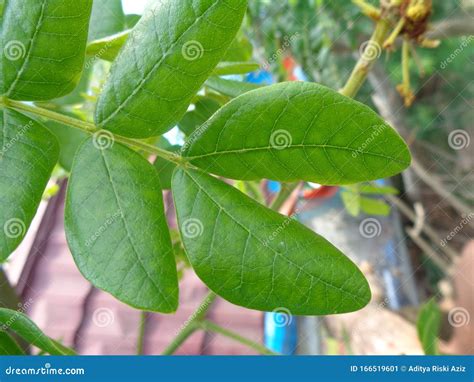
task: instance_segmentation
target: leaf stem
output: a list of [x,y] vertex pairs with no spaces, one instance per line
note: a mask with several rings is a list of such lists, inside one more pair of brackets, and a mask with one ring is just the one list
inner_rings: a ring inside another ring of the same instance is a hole
[[148,315],[146,311],[141,311],[140,313],[139,330],[137,342],[137,355],[141,355],[144,354],[144,338],[146,329],[147,319],[147,315]]
[[340,91],[340,93],[353,99],[365,81],[369,72],[382,50],[382,45],[388,34],[390,29],[390,25],[388,21],[383,18],[377,21],[375,29],[363,52],[360,57],[344,87]]
[[214,292],[210,291],[206,296],[196,310],[185,323],[182,327],[180,331],[170,344],[166,348],[161,355],[172,355],[195,331],[199,329],[199,323],[204,320],[205,317],[212,305],[217,296]]
[[282,183],[281,185],[281,189],[278,194],[272,202],[269,207],[269,208],[278,212],[279,210],[288,198],[299,185],[299,181],[294,183]]
[[[23,102],[2,98],[0,104],[15,110],[25,112],[46,118],[77,129],[92,135],[100,131],[94,124],[74,118],[46,109],[40,107],[27,104]],[[128,138],[110,133],[113,137],[114,141],[130,146],[161,157],[168,161],[176,163],[181,165],[187,163],[185,159],[175,153],[170,152],[136,139]]]
[[240,335],[239,334],[220,326],[208,320],[205,320],[199,323],[199,327],[203,330],[210,332],[216,333],[232,339],[251,348],[261,354],[268,355],[280,355],[272,351],[266,347],[262,345]]

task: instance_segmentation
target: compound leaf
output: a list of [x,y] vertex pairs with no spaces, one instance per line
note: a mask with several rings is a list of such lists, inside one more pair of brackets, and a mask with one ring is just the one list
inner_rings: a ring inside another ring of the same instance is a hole
[[0,58],[0,94],[15,100],[47,100],[63,96],[72,91],[79,81],[83,67],[92,0],[25,0],[21,1],[7,1],[4,11],[1,26],[2,54]]
[[367,281],[357,267],[333,245],[292,218],[287,218],[263,206],[231,186],[215,178],[196,170],[178,168],[173,175],[172,187],[181,235],[189,259],[197,274],[209,288],[232,303],[253,309],[268,311],[283,307],[293,314],[318,315],[348,312],[360,309],[368,303],[371,294]]
[[396,131],[368,107],[321,85],[301,82],[288,82],[262,88],[246,93],[228,103],[216,113],[194,134],[190,136],[183,154],[193,164],[215,174],[234,179],[253,180],[264,178],[287,182],[302,180],[328,185],[339,185],[361,182],[391,176],[404,170],[410,163],[410,154],[406,145]]
[[85,141],[76,154],[68,187],[66,203],[65,224],[67,240],[75,261],[83,275],[97,287],[110,293],[120,300],[134,307],[148,311],[172,312],[176,310],[178,302],[177,272],[163,205],[162,193],[158,176],[152,165],[136,152],[124,146],[113,142],[112,137],[107,135],[98,135]]
[[0,263],[4,261],[22,241],[35,214],[52,171],[58,159],[59,151],[58,143],[53,135],[39,123],[24,115],[10,109],[0,109],[0,188],[1,192],[0,203]]
[[150,6],[130,34],[126,42],[112,66],[110,76],[98,101],[95,118],[98,125],[103,128],[127,137],[145,138],[163,133],[175,125],[186,111],[192,99],[224,55],[240,27],[246,8],[246,1],[240,0],[215,1],[211,0],[166,0],[157,2]]

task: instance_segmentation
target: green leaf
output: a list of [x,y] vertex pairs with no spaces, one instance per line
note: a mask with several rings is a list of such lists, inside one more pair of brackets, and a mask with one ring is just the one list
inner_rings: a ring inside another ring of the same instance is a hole
[[92,41],[87,45],[86,52],[87,55],[102,59],[102,60],[113,61],[118,55],[120,50],[129,37],[129,31],[125,31],[119,33],[96,40]]
[[440,329],[441,319],[441,313],[438,306],[435,301],[431,299],[421,307],[418,317],[417,326],[418,335],[424,351],[426,355],[435,355],[439,354],[438,349],[438,334]]
[[106,134],[96,136],[85,141],[76,154],[68,187],[66,202],[65,225],[67,240],[76,263],[83,275],[95,286],[110,293],[120,300],[134,307],[148,311],[172,312],[176,310],[178,302],[177,272],[164,210],[162,195],[158,175],[152,165],[140,155],[127,147],[114,143],[111,136]]
[[244,36],[242,34],[238,34],[232,42],[227,51],[222,61],[231,61],[235,62],[240,61],[242,62],[250,60],[252,57],[253,49],[252,45],[248,39]]
[[254,62],[220,62],[215,69],[213,73],[215,75],[223,75],[244,74],[248,73],[259,69],[260,65]]
[[12,330],[29,343],[52,355],[74,355],[75,353],[73,350],[66,347],[55,341],[47,336],[38,328],[34,322],[30,320],[27,316],[20,312],[4,308],[0,308],[0,331]]
[[47,100],[60,97],[72,91],[80,79],[84,58],[92,0],[25,0],[21,1],[8,1],[5,8],[1,26],[2,54],[0,60],[0,94],[15,100]]
[[349,191],[341,191],[341,197],[344,204],[346,208],[350,215],[354,216],[358,216],[360,212],[361,206],[361,201],[360,194],[358,193],[353,192]]
[[43,126],[30,118],[15,111],[7,109],[0,109],[0,188],[1,192],[0,203],[0,263],[4,261],[8,256],[21,242],[26,233],[39,205],[43,193],[59,155],[59,148],[55,137]]
[[218,111],[199,131],[190,136],[183,154],[193,164],[215,174],[234,179],[251,180],[264,178],[287,182],[302,180],[328,185],[349,184],[391,176],[404,170],[410,163],[410,154],[406,145],[398,134],[374,112],[366,106],[318,84],[299,82],[287,82],[251,91],[231,101]]
[[109,78],[99,98],[96,111],[96,122],[100,127],[127,137],[144,138],[162,134],[174,126],[185,113],[192,99],[212,72],[225,53],[240,26],[248,3],[242,0],[215,1],[211,0],[168,0],[153,3],[132,31],[122,50],[112,66]]
[[211,77],[206,81],[205,85],[211,89],[220,93],[228,96],[234,98],[239,96],[247,92],[260,88],[261,86],[255,84],[238,81],[232,80],[228,80],[217,77]]
[[196,273],[209,288],[232,303],[253,309],[269,311],[279,308],[288,309],[292,314],[319,315],[348,312],[360,309],[370,301],[370,291],[367,281],[355,265],[329,242],[292,218],[287,218],[261,205],[231,186],[215,178],[196,170],[178,168],[173,175],[172,187],[181,235],[187,254]]
[[71,171],[73,159],[78,148],[81,144],[88,136],[88,134],[80,130],[69,127],[57,122],[53,121],[47,121],[46,124],[47,128],[54,134],[57,139],[59,143],[60,150],[59,157],[59,163],[63,169],[69,172]]
[[122,6],[122,0],[94,0],[92,9],[90,26],[89,29],[88,41],[97,40],[115,34],[124,30],[126,22]]
[[362,211],[367,214],[374,215],[387,216],[390,214],[391,208],[389,204],[384,201],[380,199],[369,198],[365,197],[360,197],[360,206]]
[[1,330],[0,331],[0,355],[24,355],[23,351],[13,337],[12,337],[7,333]]
[[205,122],[220,108],[220,104],[216,101],[211,98],[205,97],[207,98],[200,98],[195,104],[195,109],[185,114],[182,119],[178,124],[179,129],[185,133],[186,135],[190,135],[196,128],[200,126]]
[[394,187],[388,186],[383,186],[363,185],[359,185],[359,190],[361,193],[368,194],[387,195],[385,194],[395,195],[399,193],[398,189]]

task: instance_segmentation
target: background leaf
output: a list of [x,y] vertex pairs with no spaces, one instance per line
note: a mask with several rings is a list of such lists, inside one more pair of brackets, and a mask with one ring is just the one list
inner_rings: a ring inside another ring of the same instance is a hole
[[421,307],[418,317],[417,324],[418,335],[424,351],[426,355],[435,355],[439,354],[438,349],[438,337],[441,321],[441,312],[435,300],[431,299]]
[[29,343],[52,355],[74,355],[75,353],[73,350],[66,347],[55,341],[47,336],[38,328],[34,322],[30,320],[27,316],[20,312],[4,308],[0,308],[0,331],[12,330]]
[[1,38],[4,43],[3,53],[0,58],[0,94],[15,100],[47,100],[60,97],[72,91],[80,79],[84,58],[92,0],[25,0],[21,1],[8,1],[4,10],[1,29]]
[[15,111],[7,109],[0,109],[0,188],[2,192],[0,206],[0,263],[4,261],[8,256],[22,241],[35,214],[52,171],[58,160],[59,148],[55,137],[39,123],[28,117]]
[[233,80],[223,79],[219,77],[214,76],[209,78],[206,82],[206,86],[213,90],[230,97],[234,98],[239,96],[247,92],[260,88],[261,86],[255,84]]
[[220,104],[212,98],[207,97],[205,98],[200,98],[195,104],[194,110],[188,112],[184,115],[182,119],[178,124],[179,129],[187,135],[191,135],[194,130],[205,122],[220,108]]
[[164,211],[162,195],[158,176],[153,166],[140,155],[132,150],[114,142],[107,134],[101,138],[97,136],[89,139],[79,148],[75,158],[67,193],[65,219],[65,226],[68,243],[76,263],[83,275],[97,287],[110,293],[120,300],[134,307],[148,311],[172,312],[176,310],[178,302],[177,272]]
[[126,22],[122,6],[122,0],[94,0],[92,10],[88,36],[88,41],[98,40],[125,30]]
[[251,91],[231,101],[222,108],[207,122],[205,127],[190,137],[183,154],[191,163],[212,173],[234,179],[251,180],[264,178],[288,182],[303,180],[327,185],[348,184],[388,177],[404,170],[410,163],[410,155],[407,147],[398,134],[374,112],[366,106],[318,84],[299,82],[287,82]]
[[191,100],[222,58],[239,29],[247,5],[246,1],[238,0],[217,1],[209,0],[168,0],[152,4],[132,31],[122,50],[112,66],[110,76],[98,101],[96,112],[96,122],[100,127],[128,137],[144,138],[161,134],[173,127],[185,113]]
[[370,299],[370,291],[367,281],[355,265],[336,248],[323,238],[293,219],[285,217],[261,205],[229,185],[197,170],[178,168],[174,173],[172,187],[181,235],[187,254],[196,273],[209,288],[232,303],[253,309],[269,311],[279,308],[286,308],[293,314],[316,315],[341,313],[357,310],[366,305]]

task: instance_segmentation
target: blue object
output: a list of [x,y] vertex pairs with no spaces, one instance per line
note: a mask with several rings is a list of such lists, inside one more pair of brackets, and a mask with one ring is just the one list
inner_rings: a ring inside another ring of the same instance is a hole
[[264,344],[271,350],[286,355],[290,355],[294,354],[297,347],[297,326],[296,317],[295,317],[288,313],[274,312],[269,312],[264,314]]
[[274,80],[272,76],[268,71],[260,70],[261,71],[252,72],[246,75],[246,82],[250,82],[251,83],[269,85],[274,83]]

